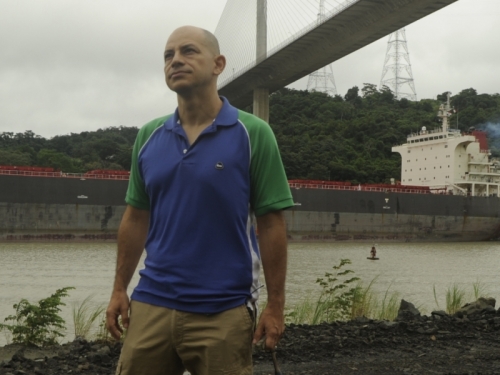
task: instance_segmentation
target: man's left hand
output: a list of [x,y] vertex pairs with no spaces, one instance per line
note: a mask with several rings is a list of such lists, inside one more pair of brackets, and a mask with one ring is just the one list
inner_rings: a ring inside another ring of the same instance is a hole
[[284,322],[284,314],[282,308],[274,308],[268,305],[266,306],[261,315],[254,335],[253,344],[257,344],[261,339],[265,339],[264,344],[265,349],[272,351],[275,349],[280,339],[284,332],[285,327]]

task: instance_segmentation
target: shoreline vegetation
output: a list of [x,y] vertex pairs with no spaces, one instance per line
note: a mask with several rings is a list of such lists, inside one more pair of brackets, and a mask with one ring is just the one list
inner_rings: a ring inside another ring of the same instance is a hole
[[[496,339],[500,326],[500,309],[495,311],[495,300],[488,297],[484,285],[476,281],[469,290],[455,283],[447,288],[443,297],[435,286],[433,291],[437,309],[428,316],[422,315],[416,306],[400,298],[401,293],[388,289],[379,295],[372,290],[377,278],[366,284],[349,269],[350,260],[342,259],[331,270],[316,280],[321,292],[316,300],[306,300],[287,310],[285,334],[276,350],[282,373],[293,374],[462,374],[465,369],[468,374],[493,374],[500,370],[500,342]],[[16,314],[8,316],[1,326],[2,333],[11,333],[12,343],[0,348],[0,375],[24,374],[29,375],[59,375],[73,373],[84,375],[114,375],[122,343],[113,340],[104,327],[104,305],[92,303],[92,295],[71,306],[75,340],[61,344],[58,342],[67,326],[59,314],[72,287],[65,287],[34,304],[24,299],[14,306]],[[269,375],[274,373],[271,354],[255,346],[253,355],[254,375]]]
[[[323,277],[317,278],[316,282],[321,290],[317,299],[308,298],[290,307],[286,307],[285,314],[286,325],[318,325],[328,323],[353,321],[359,318],[391,322],[396,320],[401,309],[402,297],[401,292],[391,290],[392,284],[382,293],[374,292],[373,287],[376,283],[378,276],[366,283],[354,275],[354,271],[347,268],[352,262],[348,259],[341,259],[339,263],[332,267],[332,272],[326,272]],[[67,336],[66,322],[59,316],[62,306],[66,306],[62,299],[69,296],[69,292],[74,287],[65,287],[34,304],[24,299],[13,306],[15,313],[3,319],[4,323],[0,323],[0,331],[7,339],[7,344],[18,344],[41,347],[60,344],[59,340]],[[89,295],[83,301],[72,303],[71,311],[74,339],[109,342],[113,340],[105,328],[105,305],[92,302],[93,296]],[[454,315],[470,302],[489,298],[488,289],[479,281],[475,281],[469,290],[457,283],[452,283],[446,288],[444,298],[440,298],[436,286],[433,287],[433,295],[437,311],[442,311],[449,315]],[[419,311],[427,312],[426,307],[416,306]]]

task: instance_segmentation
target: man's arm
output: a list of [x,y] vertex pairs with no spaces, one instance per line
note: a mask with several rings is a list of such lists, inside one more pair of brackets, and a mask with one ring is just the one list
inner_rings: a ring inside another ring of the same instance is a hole
[[119,339],[122,333],[122,330],[118,322],[118,318],[120,315],[124,327],[128,329],[129,319],[129,298],[127,294],[127,289],[144,249],[146,239],[149,225],[149,211],[138,209],[128,205],[122,219],[118,233],[118,241],[117,262],[114,285],[111,298],[106,313],[106,326],[108,330],[115,339]]
[[265,347],[273,351],[284,331],[285,284],[287,264],[287,249],[286,226],[283,213],[282,211],[275,211],[264,215],[257,217],[257,224],[259,235],[259,244],[268,296],[267,304],[262,313],[255,332],[253,343],[255,344],[265,336]]

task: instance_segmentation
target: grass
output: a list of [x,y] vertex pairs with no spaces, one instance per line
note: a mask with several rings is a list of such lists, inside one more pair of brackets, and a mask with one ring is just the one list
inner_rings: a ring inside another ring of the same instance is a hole
[[[394,320],[398,313],[400,301],[400,296],[398,292],[391,292],[389,287],[381,297],[373,291],[373,286],[377,278],[374,278],[366,287],[360,282],[353,288],[348,301],[346,301],[349,308],[345,320],[354,319],[362,316],[375,319],[379,319]],[[316,325],[325,322],[331,322],[337,319],[341,315],[334,309],[337,307],[334,302],[335,295],[327,298],[322,294],[315,302],[309,298],[294,306],[286,315],[286,319],[287,323]]]
[[84,299],[81,303],[73,305],[72,311],[74,327],[74,331],[75,337],[80,337],[88,339],[90,334],[93,329],[96,322],[100,317],[101,319],[105,311],[105,305],[100,305],[96,306],[91,303],[93,296],[91,295]]
[[376,310],[375,318],[381,320],[388,320],[392,321],[397,317],[399,309],[401,297],[399,292],[393,292],[389,293],[389,290],[392,285],[392,283],[387,289],[384,294],[384,296]]
[[449,314],[453,314],[457,312],[464,304],[466,299],[466,293],[464,289],[463,289],[455,283],[448,287],[446,294],[446,310]]
[[[454,314],[462,307],[468,302],[474,301],[481,297],[487,297],[489,294],[487,288],[484,284],[479,281],[477,281],[472,284],[472,293],[467,293],[467,290],[463,287],[455,283],[448,286],[445,294],[446,308],[446,312],[449,314]],[[436,305],[440,308],[438,300],[435,285],[433,288],[434,298]]]
[[[309,298],[291,308],[286,315],[286,322],[297,324],[309,324],[313,325],[336,320],[348,320],[363,316],[372,319],[392,321],[397,317],[400,305],[401,295],[399,292],[391,291],[392,283],[382,295],[373,291],[373,286],[377,278],[375,278],[366,286],[360,282],[354,287],[349,295],[349,300],[346,302],[349,307],[349,314],[342,319],[337,319],[340,315],[334,310],[337,306],[333,302],[338,295],[330,295],[326,297],[323,293],[315,302]],[[445,294],[446,308],[446,312],[451,315],[455,313],[468,302],[474,301],[481,297],[489,297],[487,289],[483,283],[476,281],[472,286],[472,292],[468,293],[465,288],[456,283],[452,284],[448,286]],[[440,309],[436,289],[434,285],[433,291],[436,304]],[[416,307],[422,312],[424,308],[421,305]]]
[[97,329],[95,337],[97,341],[106,342],[110,342],[114,340],[109,332],[106,327],[106,315],[104,310],[99,317],[99,322],[100,322]]
[[481,283],[479,280],[475,280],[477,281],[473,283],[473,293],[474,297],[476,300],[481,297],[488,297],[489,293],[488,289],[485,284]]

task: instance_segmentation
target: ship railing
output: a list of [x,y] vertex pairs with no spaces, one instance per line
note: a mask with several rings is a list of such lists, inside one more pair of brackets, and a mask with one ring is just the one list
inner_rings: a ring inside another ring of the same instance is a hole
[[0,175],[12,175],[19,176],[38,177],[61,178],[87,179],[95,179],[118,180],[128,180],[130,176],[126,175],[97,174],[70,173],[66,173],[58,171],[56,172],[27,171],[24,170],[0,170]]
[[0,170],[0,175],[15,175],[22,176],[43,177],[61,177],[62,173],[60,172],[48,172],[36,171],[14,170]]
[[121,175],[101,174],[84,174],[80,177],[78,178],[85,179],[96,179],[115,180],[129,180],[129,175]]
[[433,193],[429,190],[419,189],[409,189],[398,187],[382,187],[358,186],[353,185],[349,186],[339,185],[331,185],[313,184],[293,183],[289,183],[290,188],[301,189],[301,188],[310,189],[336,190],[355,191],[385,192],[405,193],[420,194],[429,194]]

